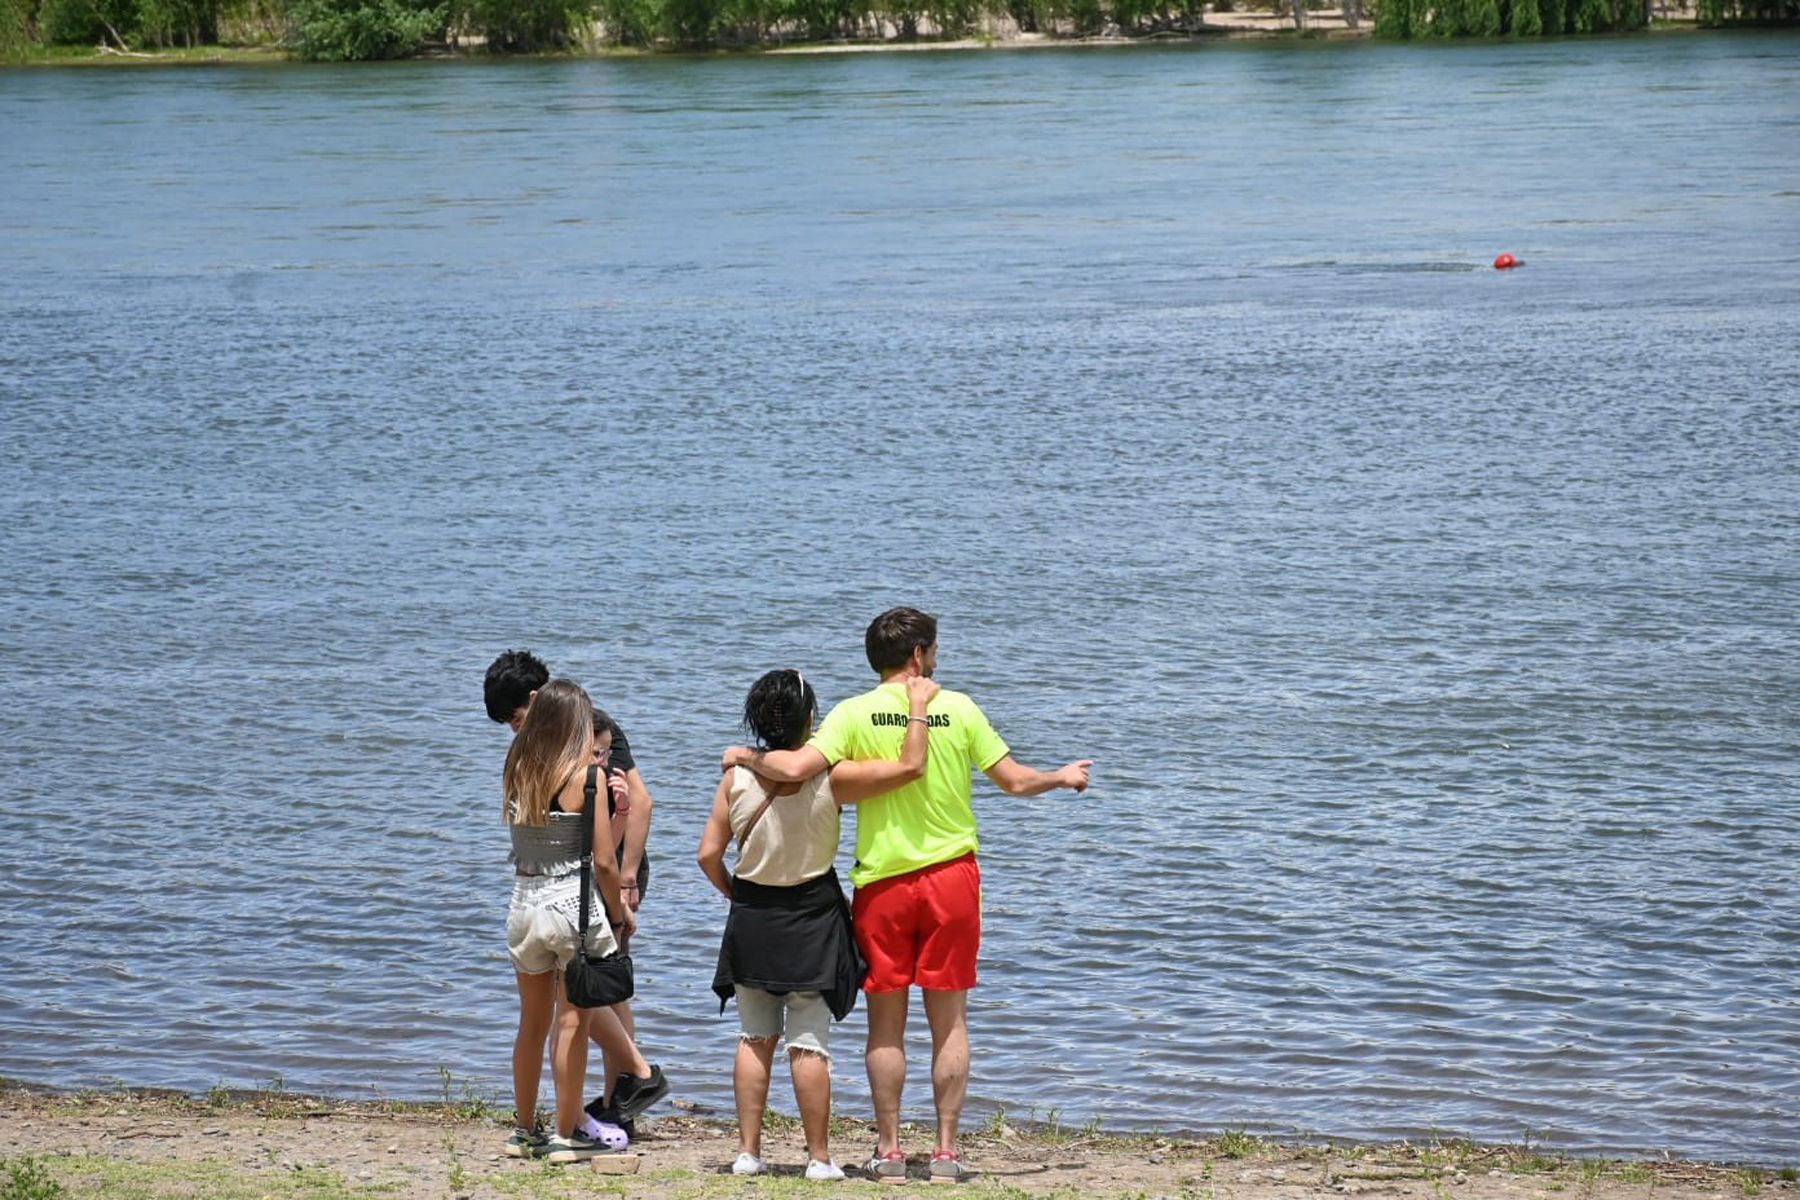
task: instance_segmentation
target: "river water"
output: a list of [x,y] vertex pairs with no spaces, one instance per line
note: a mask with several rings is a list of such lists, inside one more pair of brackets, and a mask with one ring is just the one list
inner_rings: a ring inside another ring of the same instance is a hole
[[[515,1000],[500,933],[509,880],[496,789],[507,734],[480,711],[480,673],[497,650],[523,644],[587,685],[627,728],[655,798],[654,879],[638,944],[643,1042],[686,1100],[727,1113],[734,1026],[707,990],[723,907],[690,862],[744,688],[765,668],[801,665],[830,702],[868,685],[859,635],[876,610],[908,602],[941,614],[940,680],[974,695],[1024,762],[1096,759],[1090,793],[1010,800],[977,779],[987,905],[970,1110],[1128,1128],[1369,1138],[1441,1134],[1790,1163],[1800,1142],[1800,836],[1800,38],[1774,33],[1425,46],[1315,44],[751,58],[0,72],[0,520],[10,721],[0,731],[0,1074],[62,1085],[280,1086],[352,1097],[504,1093]],[[839,1104],[866,1116],[858,1012],[840,1035]],[[929,1085],[915,1066],[907,1112],[928,1116]]]

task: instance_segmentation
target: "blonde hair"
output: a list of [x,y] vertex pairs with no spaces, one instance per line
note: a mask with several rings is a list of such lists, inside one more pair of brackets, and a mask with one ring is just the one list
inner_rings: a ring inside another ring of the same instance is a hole
[[594,749],[593,707],[583,688],[566,679],[553,679],[538,690],[509,749],[503,773],[503,821],[542,826],[547,823],[552,800],[573,774],[588,765]]

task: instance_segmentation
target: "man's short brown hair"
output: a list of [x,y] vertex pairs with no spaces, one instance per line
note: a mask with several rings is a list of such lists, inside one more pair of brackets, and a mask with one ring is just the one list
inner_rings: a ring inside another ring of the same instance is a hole
[[886,674],[904,667],[915,648],[925,649],[935,645],[937,638],[937,623],[935,617],[910,607],[895,607],[877,616],[869,625],[865,634],[865,651],[871,667],[879,674]]

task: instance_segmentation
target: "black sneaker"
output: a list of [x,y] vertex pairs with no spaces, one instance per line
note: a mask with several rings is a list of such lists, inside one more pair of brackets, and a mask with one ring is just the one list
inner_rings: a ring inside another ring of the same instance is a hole
[[652,1064],[650,1077],[639,1078],[629,1074],[621,1074],[615,1082],[612,1106],[619,1120],[614,1122],[619,1124],[632,1120],[668,1094],[670,1086],[660,1067]]

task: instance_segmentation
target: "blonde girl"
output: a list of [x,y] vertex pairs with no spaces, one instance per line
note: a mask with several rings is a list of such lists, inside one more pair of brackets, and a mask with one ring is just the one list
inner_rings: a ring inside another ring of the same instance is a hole
[[[568,680],[555,679],[534,694],[504,763],[503,816],[510,833],[515,882],[507,919],[507,940],[521,1003],[513,1051],[516,1122],[505,1152],[516,1157],[543,1157],[553,1163],[578,1162],[624,1145],[623,1134],[614,1127],[584,1127],[583,1092],[589,1034],[634,1075],[649,1076],[650,1069],[612,1009],[584,1010],[568,1004],[561,973],[576,949],[584,788],[595,745],[592,704],[583,689]],[[592,870],[599,901],[586,938],[589,950],[606,954],[635,929],[635,917],[621,899],[611,823],[603,818],[593,823]],[[546,1042],[550,1043],[555,1099],[554,1133],[546,1137],[535,1118]]]

